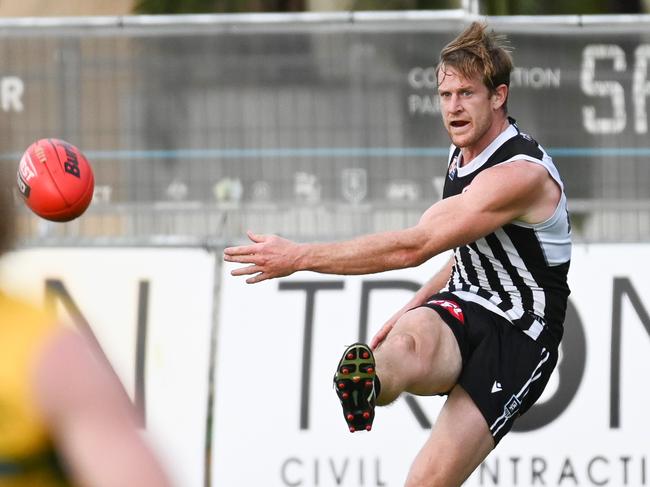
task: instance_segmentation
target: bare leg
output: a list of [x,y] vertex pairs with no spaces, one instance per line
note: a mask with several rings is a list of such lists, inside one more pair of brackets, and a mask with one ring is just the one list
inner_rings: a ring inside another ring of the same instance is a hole
[[461,370],[462,360],[455,336],[449,327],[433,309],[422,307],[410,311],[400,318],[385,340],[375,351],[375,355],[377,375],[381,382],[381,390],[378,400],[378,405],[385,405],[393,401],[404,391],[420,395],[430,395],[449,391],[455,384]]
[[377,404],[384,405],[396,399],[401,392],[425,395],[451,391],[450,395],[442,409],[429,438],[413,462],[406,483],[406,487],[448,487],[461,485],[494,447],[494,441],[484,418],[465,390],[456,383],[461,372],[462,360],[456,338],[449,327],[434,310],[422,307],[408,312],[400,319],[382,344],[375,351],[377,375],[380,379],[382,387]]
[[484,418],[463,387],[456,385],[442,409],[427,441],[414,460],[408,475],[405,487],[445,487],[460,486],[486,457],[494,447],[494,441]]

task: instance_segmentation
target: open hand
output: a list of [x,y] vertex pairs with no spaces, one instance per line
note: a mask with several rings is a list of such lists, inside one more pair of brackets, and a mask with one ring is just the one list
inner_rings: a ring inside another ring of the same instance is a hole
[[287,276],[291,274],[297,270],[296,265],[297,251],[299,247],[296,243],[275,235],[262,235],[247,231],[247,236],[254,243],[246,245],[224,248],[224,260],[228,262],[235,262],[250,265],[236,269],[231,272],[232,276],[253,275],[247,278],[246,282],[250,284],[260,282],[268,279]]

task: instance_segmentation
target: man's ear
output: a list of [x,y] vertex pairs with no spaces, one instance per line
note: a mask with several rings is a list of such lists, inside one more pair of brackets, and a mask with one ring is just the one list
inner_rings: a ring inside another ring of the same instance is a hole
[[492,107],[495,111],[503,107],[507,99],[509,90],[508,86],[505,84],[501,84],[496,87],[493,92],[491,97]]

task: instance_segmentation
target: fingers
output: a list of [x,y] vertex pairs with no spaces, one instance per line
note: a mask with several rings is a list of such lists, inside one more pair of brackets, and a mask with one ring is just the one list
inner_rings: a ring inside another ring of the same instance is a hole
[[267,273],[264,272],[262,268],[256,265],[249,266],[232,270],[230,273],[233,276],[240,276],[256,274],[254,276],[247,278],[245,282],[249,284],[253,284],[269,279],[271,276]]
[[259,247],[259,243],[263,241],[266,237],[254,233],[248,229],[247,236],[254,244],[229,247],[224,249],[223,256],[224,261],[251,265],[235,269],[229,273],[233,276],[253,276],[246,279],[246,283],[253,284],[270,278],[269,274],[265,274],[260,264]]
[[223,261],[242,264],[251,264],[247,266],[230,271],[231,276],[238,276],[251,275],[245,282],[249,284],[257,283],[271,278],[286,276],[294,271],[283,269],[287,265],[282,263],[281,252],[277,252],[278,242],[282,243],[284,239],[279,239],[275,240],[275,236],[257,234],[247,229],[246,235],[254,243],[247,245],[242,245],[225,248],[223,252]]
[[261,272],[258,274],[250,278],[246,279],[246,283],[251,284],[257,283],[266,280],[270,278],[271,277],[267,274]]
[[250,240],[257,243],[264,241],[265,237],[264,235],[256,234],[251,231],[252,230],[247,230],[247,235]]
[[385,335],[381,333],[381,331],[375,335],[372,339],[370,343],[370,348],[374,351],[378,346],[384,339]]
[[245,255],[250,255],[255,253],[255,244],[251,245],[239,246],[224,248],[224,256]]
[[385,324],[381,327],[379,331],[375,334],[370,343],[370,348],[373,350],[377,349],[381,345],[392,330],[397,320],[393,317]]
[[370,343],[370,348],[374,350],[384,339],[386,335],[385,328],[386,327],[383,327],[375,334]]
[[233,276],[238,276],[254,274],[264,271],[258,266],[256,265],[250,265],[252,266],[243,267],[232,270],[230,274]]
[[243,254],[239,255],[235,254],[232,255],[224,254],[224,261],[236,263],[245,263],[259,265],[260,261],[259,262],[259,257],[253,254]]
[[228,247],[224,249],[224,256],[242,255],[246,255],[255,254],[259,248],[257,244],[262,242],[267,238],[263,235],[256,234],[249,230],[246,232],[248,237],[254,243],[249,245],[244,245],[238,246]]

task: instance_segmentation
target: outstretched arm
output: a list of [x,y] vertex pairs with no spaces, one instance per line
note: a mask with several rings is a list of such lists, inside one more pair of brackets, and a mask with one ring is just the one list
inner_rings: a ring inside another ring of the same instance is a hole
[[56,332],[45,345],[36,365],[34,384],[37,403],[52,433],[55,444],[76,483],[101,487],[121,486],[126,487],[166,487],[170,485],[161,467],[138,430],[131,405],[114,375],[93,354],[90,347],[80,335],[72,330],[63,329]]
[[545,184],[549,177],[545,169],[536,164],[520,160],[505,165],[493,167],[479,174],[465,192],[438,202],[425,211],[417,225],[403,230],[367,235],[343,242],[301,244],[273,235],[248,234],[253,244],[227,248],[224,252],[225,261],[251,264],[233,271],[231,275],[253,275],[245,282],[254,283],[273,278],[286,276],[300,270],[308,270],[331,274],[367,274],[415,266],[442,252],[477,239],[515,219],[525,217],[543,197]]

